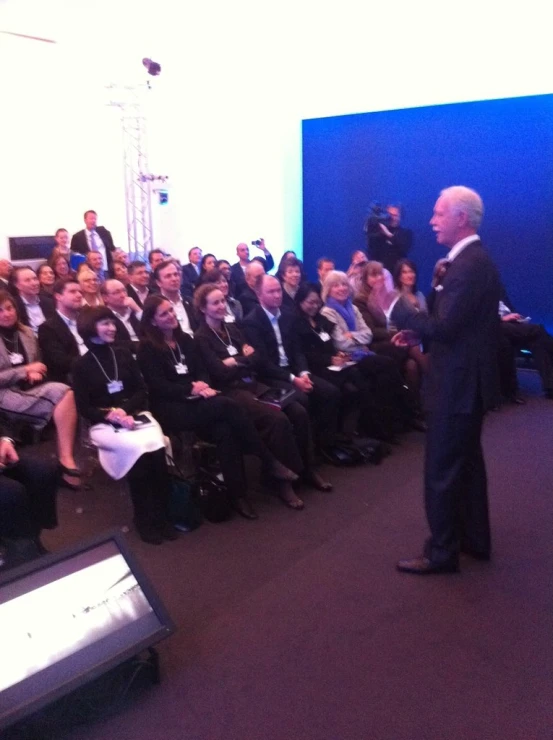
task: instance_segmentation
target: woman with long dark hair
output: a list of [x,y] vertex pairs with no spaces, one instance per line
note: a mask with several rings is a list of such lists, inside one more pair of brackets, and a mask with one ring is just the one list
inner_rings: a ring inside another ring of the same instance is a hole
[[229,398],[221,396],[218,391],[210,386],[208,375],[203,367],[196,342],[181,330],[171,303],[164,296],[154,295],[146,299],[141,324],[141,337],[137,358],[148,388],[153,413],[167,432],[191,431],[216,445],[222,472],[232,505],[239,514],[249,519],[256,519],[257,515],[247,495],[247,487],[242,456],[247,454],[259,457],[268,473],[280,479],[293,480],[296,476],[276,459],[262,442],[252,422],[239,405]]
[[127,349],[115,345],[116,329],[112,311],[106,307],[94,307],[82,312],[77,321],[78,331],[89,351],[78,360],[73,371],[73,382],[79,414],[92,424],[89,433],[91,441],[98,448],[100,464],[113,479],[127,478],[134,511],[134,520],[139,537],[147,543],[161,544],[163,540],[174,540],[178,536],[166,518],[170,489],[170,480],[165,457],[165,440],[159,424],[147,411],[147,390],[137,363]]

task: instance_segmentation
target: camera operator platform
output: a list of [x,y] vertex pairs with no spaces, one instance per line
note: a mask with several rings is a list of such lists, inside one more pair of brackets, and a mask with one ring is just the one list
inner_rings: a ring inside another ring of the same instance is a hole
[[365,230],[367,234],[368,250],[369,259],[380,262],[393,274],[395,266],[398,261],[406,257],[412,246],[413,232],[400,226],[401,216],[401,210],[398,206],[388,205],[384,210],[378,204],[374,204],[366,223]]

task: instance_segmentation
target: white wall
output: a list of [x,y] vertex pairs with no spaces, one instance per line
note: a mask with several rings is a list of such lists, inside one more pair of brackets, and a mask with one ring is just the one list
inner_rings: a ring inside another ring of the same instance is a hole
[[51,233],[62,224],[72,231],[81,228],[83,210],[93,207],[121,245],[126,241],[118,112],[107,107],[104,85],[117,81],[129,84],[144,81],[140,59],[148,54],[164,67],[146,100],[149,122],[151,172],[169,175],[170,205],[157,213],[157,243],[180,257],[195,243],[219,256],[231,256],[237,242],[263,236],[277,255],[289,247],[301,251],[301,118],[536,93],[551,92],[548,27],[541,19],[544,4],[532,1],[511,9],[490,1],[450,4],[425,0],[414,3],[362,4],[348,0],[327,7],[310,0],[269,4],[267,0],[156,5],[144,0],[96,0],[93,14],[88,3],[65,0],[7,0],[0,4],[0,27],[57,38],[56,46],[0,36],[1,101],[0,132],[0,252],[6,253],[8,235]]

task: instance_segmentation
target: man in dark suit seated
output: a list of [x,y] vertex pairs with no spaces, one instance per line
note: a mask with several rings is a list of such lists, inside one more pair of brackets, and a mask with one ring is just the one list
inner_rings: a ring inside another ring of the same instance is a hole
[[244,316],[246,316],[255,308],[259,305],[258,295],[255,289],[256,284],[259,280],[261,276],[265,274],[264,266],[258,261],[252,261],[247,265],[245,273],[245,282],[240,293],[239,301],[242,306]]
[[97,226],[97,213],[92,210],[87,210],[84,215],[85,229],[78,232],[73,235],[71,241],[71,251],[81,254],[86,255],[90,252],[99,252],[102,256],[102,269],[105,274],[111,274],[112,270],[113,256],[115,249],[111,233],[104,226]]
[[30,266],[15,267],[11,274],[10,281],[13,288],[12,292],[15,296],[19,319],[25,325],[30,327],[36,337],[40,325],[54,314],[55,308],[53,299],[48,295],[44,294],[39,297],[40,285],[38,278],[34,270]]
[[9,289],[9,280],[13,267],[9,260],[5,259],[0,259],[0,289]]
[[129,349],[132,354],[136,354],[139,341],[140,321],[142,313],[137,304],[128,295],[124,285],[119,280],[109,279],[101,286],[100,290],[105,306],[112,311],[116,328],[116,343]]
[[553,339],[542,325],[532,323],[521,315],[513,311],[511,304],[504,290],[499,305],[499,313],[501,320],[500,328],[501,334],[500,368],[502,387],[507,388],[506,395],[511,402],[519,403],[523,402],[518,393],[518,382],[516,377],[515,354],[517,350],[526,349],[531,351],[536,368],[541,378],[544,394],[547,399],[553,400]]
[[[340,392],[335,386],[311,374],[306,359],[301,350],[297,335],[294,329],[295,315],[281,310],[282,300],[282,289],[278,280],[274,277],[261,274],[256,285],[259,303],[244,320],[243,331],[259,357],[259,380],[274,387],[295,389],[298,403],[290,404],[283,409],[296,429],[305,423],[304,415],[300,413],[299,405],[309,409],[317,435],[317,443],[322,447],[333,444],[336,439],[340,401]],[[298,443],[303,455],[309,480],[315,487],[328,491],[328,484],[324,484],[313,470],[308,441],[312,431],[304,428]]]
[[397,567],[400,571],[419,574],[450,573],[458,571],[460,551],[480,560],[489,560],[491,551],[486,472],[481,442],[481,432],[485,412],[496,405],[498,388],[497,370],[498,306],[500,291],[498,271],[481,243],[477,233],[483,214],[482,200],[476,192],[463,186],[454,186],[443,191],[437,201],[431,221],[438,243],[449,249],[441,280],[434,287],[435,296],[430,315],[418,311],[403,297],[397,298],[388,313],[390,322],[401,330],[397,341],[407,344],[424,340],[429,343],[430,363],[427,388],[428,428],[426,439],[425,480],[425,506],[430,532],[422,557],[399,561]]
[[133,299],[140,309],[143,309],[144,304],[148,296],[151,292],[149,286],[150,276],[145,263],[139,260],[135,260],[128,265],[129,283],[127,286],[127,294]]
[[193,297],[194,290],[198,282],[200,274],[200,267],[202,259],[202,250],[198,247],[193,247],[188,253],[189,263],[182,267],[181,290],[181,295],[189,300]]
[[74,364],[79,357],[86,353],[87,349],[77,330],[77,318],[82,306],[82,291],[77,279],[68,276],[57,280],[54,286],[54,295],[56,302],[56,310],[53,315],[42,324],[39,328],[38,338],[42,359],[48,370],[48,380],[65,383],[71,385],[71,373]]
[[158,292],[166,298],[172,305],[174,309],[176,317],[183,331],[193,337],[194,333],[198,326],[198,322],[195,311],[191,303],[187,299],[182,297],[180,290],[181,283],[180,266],[176,260],[168,259],[158,264],[154,272],[154,276],[158,287]]
[[317,262],[317,271],[318,277],[317,286],[320,294],[322,289],[325,279],[329,272],[335,270],[335,264],[333,260],[329,258],[325,257],[321,257]]
[[58,482],[58,470],[56,462],[49,459],[42,459],[26,452],[20,456],[16,450],[14,442],[9,436],[9,430],[0,426],[0,571],[20,564],[37,557],[46,552],[40,540],[40,534],[43,529],[51,529],[57,527],[56,497]]
[[[231,266],[231,278],[235,288],[235,294],[238,299],[241,299],[241,290],[246,287],[247,282],[245,275],[246,268],[250,262],[250,251],[247,243],[241,243],[236,247],[236,251],[239,261]],[[256,258],[262,265],[267,274],[274,266],[274,259],[265,245],[264,239],[258,239],[259,243],[258,248],[263,252],[264,256]]]

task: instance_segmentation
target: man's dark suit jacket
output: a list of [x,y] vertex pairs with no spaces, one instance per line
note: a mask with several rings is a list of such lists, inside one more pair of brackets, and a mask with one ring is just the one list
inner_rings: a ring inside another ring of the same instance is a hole
[[80,355],[76,340],[68,327],[56,310],[53,315],[39,327],[38,338],[42,359],[48,370],[48,380],[58,382],[70,384],[70,376],[74,363],[79,359]]
[[259,301],[256,293],[245,283],[245,287],[241,290],[239,301],[242,307],[243,311],[243,315],[246,316],[258,306],[259,306]]
[[242,325],[242,329],[248,341],[254,348],[259,356],[259,364],[258,368],[260,379],[286,381],[288,382],[290,373],[296,375],[309,370],[306,358],[302,352],[294,326],[295,318],[294,314],[284,311],[282,312],[278,321],[285,353],[289,361],[289,369],[279,367],[279,356],[277,339],[270,321],[262,307],[258,304],[245,319]]
[[[106,251],[107,265],[108,273],[112,274],[113,259],[112,259],[115,248],[111,234],[106,228],[102,226],[96,227],[96,231],[103,243]],[[73,251],[85,255],[90,251],[85,230],[81,230],[73,235],[71,241],[71,251]]]
[[[138,292],[136,290],[133,285],[129,283],[127,286],[127,294],[136,302],[140,309],[143,309],[143,303],[139,296]],[[152,294],[152,292],[150,289],[148,296]]]
[[186,298],[191,299],[199,279],[199,275],[194,267],[190,262],[182,267],[181,282],[181,294]]
[[[235,296],[240,299],[242,291],[247,286],[244,273],[239,261],[231,266],[231,280],[234,284]],[[267,274],[274,266],[274,259],[270,253],[264,258],[260,257],[256,257],[256,260],[261,262]]]
[[370,259],[381,262],[387,270],[393,273],[394,268],[398,261],[406,257],[411,248],[413,239],[413,234],[411,230],[400,227],[389,229],[393,235],[391,240],[388,241],[387,237],[378,230],[368,236],[368,254]]
[[498,402],[497,347],[499,322],[498,309],[500,294],[500,283],[497,269],[479,241],[468,244],[451,263],[441,283],[441,290],[436,290],[431,315],[417,313],[408,302],[401,299],[395,304],[391,317],[392,323],[400,328],[413,330],[430,342],[430,365],[426,400],[430,411],[448,415],[473,413],[480,405],[484,410],[494,407]]
[[[46,295],[40,295],[39,300],[40,306],[46,319],[51,318],[55,313],[55,303],[53,297]],[[16,302],[19,319],[25,326],[30,326],[29,318],[25,304],[18,293],[15,293],[14,297]]]
[[[122,320],[112,311],[113,315],[113,319],[116,329],[115,343],[119,346],[129,350],[131,354],[136,355],[138,347],[138,342],[132,340],[128,330]],[[140,321],[133,312],[131,312],[130,323],[138,337],[140,333]]]

